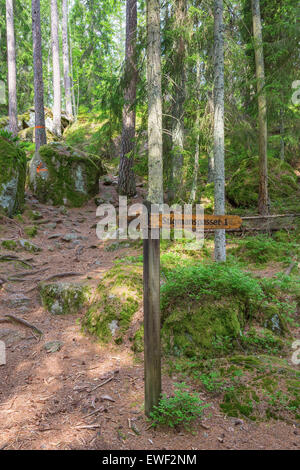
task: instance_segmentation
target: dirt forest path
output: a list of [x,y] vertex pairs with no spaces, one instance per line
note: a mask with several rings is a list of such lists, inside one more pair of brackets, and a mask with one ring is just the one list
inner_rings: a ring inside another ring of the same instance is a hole
[[[96,207],[93,200],[83,208],[63,210],[40,204],[31,195],[27,193],[27,208],[41,213],[43,217],[39,222],[39,234],[31,241],[43,249],[35,254],[20,252],[15,254],[31,266],[24,275],[24,266],[17,262],[5,262],[0,264],[0,279],[6,279],[19,275],[19,279],[6,282],[0,291],[0,330],[8,329],[7,364],[0,367],[0,449],[166,449],[299,449],[299,431],[294,425],[278,422],[256,424],[249,421],[226,417],[219,411],[218,404],[200,390],[203,401],[212,404],[205,412],[203,421],[197,423],[194,433],[181,430],[151,429],[143,413],[143,363],[135,358],[129,344],[103,346],[81,333],[79,315],[54,316],[45,311],[41,304],[36,286],[39,281],[61,273],[81,273],[80,276],[65,277],[60,280],[74,282],[87,278],[94,288],[116,259],[129,254],[136,254],[136,249],[126,247],[112,252],[106,251],[96,235]],[[7,222],[0,234],[0,239],[16,239],[20,237],[20,228],[25,225]],[[7,314],[15,315],[34,325],[44,333],[41,339],[32,329],[4,321]],[[165,373],[163,377],[163,389],[167,394],[172,392],[172,383],[176,382],[177,376],[170,377]],[[48,353],[45,349],[45,343],[59,341],[62,347],[59,351]],[[116,198],[114,185],[101,187],[101,194]],[[63,237],[70,233],[78,235],[74,241],[64,241]],[[12,253],[1,248],[1,255]],[[191,382],[191,388],[200,391]],[[139,188],[139,197],[144,192]]]

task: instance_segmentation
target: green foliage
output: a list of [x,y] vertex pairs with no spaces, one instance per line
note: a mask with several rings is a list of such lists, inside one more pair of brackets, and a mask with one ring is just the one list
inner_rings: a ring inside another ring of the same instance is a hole
[[[258,163],[258,157],[243,159],[239,166],[228,183],[226,190],[226,195],[228,199],[234,206],[241,207],[256,207],[258,203],[259,184]],[[297,198],[295,198],[295,194],[299,189],[296,175],[292,167],[287,163],[275,158],[269,158],[268,164],[269,168],[269,192],[271,203],[271,208],[276,208],[279,204],[282,209],[285,207],[290,209],[289,198],[292,198],[292,202],[297,208]]]
[[154,406],[154,411],[149,415],[153,421],[152,426],[166,425],[167,426],[173,428],[177,426],[182,425],[189,430],[191,423],[202,416],[204,408],[210,405],[204,405],[197,393],[190,393],[185,389],[187,388],[185,383],[180,384],[174,384],[175,388],[174,395],[168,398],[166,395],[162,395],[158,406]]
[[270,261],[290,261],[292,256],[295,256],[298,251],[299,253],[299,246],[297,243],[289,242],[281,242],[266,235],[257,235],[254,237],[249,237],[239,240],[235,240],[238,246],[233,248],[229,248],[229,252],[237,255],[239,259],[257,264],[257,265],[266,263]]
[[0,129],[0,137],[2,137],[11,142],[15,144],[19,142],[19,140],[18,136],[13,136],[13,134],[9,131],[5,129]]

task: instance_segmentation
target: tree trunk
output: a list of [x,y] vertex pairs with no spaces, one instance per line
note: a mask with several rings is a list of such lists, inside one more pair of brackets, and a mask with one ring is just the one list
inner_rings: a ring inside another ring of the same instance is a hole
[[135,145],[135,128],[136,114],[135,107],[137,79],[136,48],[137,20],[137,0],[127,0],[126,5],[126,35],[125,58],[125,88],[124,99],[122,132],[121,149],[121,156],[119,170],[118,190],[121,195],[134,196],[136,192],[135,178],[133,170],[133,165]]
[[258,208],[260,214],[265,215],[269,213],[268,194],[268,172],[267,149],[267,107],[265,87],[264,56],[263,51],[262,28],[261,23],[260,4],[260,0],[252,0],[253,32],[255,52],[256,72],[257,83],[258,105],[259,133],[259,199]]
[[67,116],[70,120],[73,120],[72,102],[71,91],[70,63],[69,56],[68,28],[68,0],[62,0],[62,45],[63,57],[64,77],[65,99],[66,112]]
[[32,23],[33,45],[33,54],[34,76],[34,93],[35,115],[35,141],[36,153],[41,146],[46,144],[45,118],[44,113],[44,91],[43,80],[42,57],[41,32],[40,15],[40,0],[32,0]]
[[6,0],[6,14],[7,36],[7,52],[8,74],[8,85],[9,107],[9,129],[12,134],[16,135],[18,131],[17,104],[16,77],[16,55],[15,44],[14,23],[14,19],[13,0]]
[[172,114],[173,118],[172,131],[172,153],[170,183],[169,192],[169,196],[172,201],[177,193],[178,194],[179,189],[182,188],[182,172],[184,160],[183,151],[184,153],[184,114],[185,92],[186,73],[185,64],[185,56],[186,52],[185,41],[182,30],[180,31],[184,26],[186,19],[187,8],[186,7],[186,0],[175,0],[174,14],[175,20],[175,28],[180,29],[175,42],[174,57],[174,68],[173,72],[174,86],[173,107]]
[[282,108],[280,111],[280,158],[283,162],[285,159],[285,150],[284,131],[284,114]]
[[201,70],[200,61],[198,58],[196,66],[196,82],[197,104],[198,106],[196,118],[196,141],[195,150],[194,167],[194,171],[192,187],[190,197],[190,203],[195,202],[197,190],[198,182],[199,163],[200,145],[200,101],[201,97],[200,93],[201,85]]
[[147,75],[148,97],[148,165],[149,169],[148,186],[148,200],[153,203],[163,203],[163,166],[162,143],[162,101],[161,78],[161,52],[160,29],[160,0],[147,0]]
[[58,25],[58,15],[57,0],[51,0],[51,33],[52,49],[53,71],[53,131],[57,136],[61,136],[61,99],[60,76],[59,44]]
[[[215,215],[225,215],[225,180],[224,157],[224,36],[223,13],[223,0],[215,0],[214,3],[214,160],[215,206]],[[226,243],[225,230],[215,230],[215,262],[226,261]]]

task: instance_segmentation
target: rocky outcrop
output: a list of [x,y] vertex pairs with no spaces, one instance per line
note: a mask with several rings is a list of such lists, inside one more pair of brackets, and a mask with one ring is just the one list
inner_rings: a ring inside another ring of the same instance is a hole
[[22,211],[24,203],[25,180],[26,176],[26,156],[24,151],[19,148],[16,144],[3,137],[0,136],[0,211],[2,210],[6,215],[10,217],[17,213]]
[[29,178],[30,186],[37,199],[41,202],[56,205],[67,205],[71,207],[79,207],[99,192],[99,177],[105,173],[100,157],[82,152],[78,150],[62,144],[54,142],[41,147],[38,154],[35,155],[30,164]]
[[[29,128],[34,130],[35,122],[35,112],[34,108],[30,108],[30,109],[21,115],[18,115],[18,127],[21,131]],[[53,114],[51,108],[44,107],[45,117],[45,122],[46,130],[50,132],[49,136],[54,133],[53,120]],[[4,129],[9,130],[9,118],[5,116],[0,118],[0,128]],[[70,122],[66,115],[62,113],[61,121],[62,133],[67,128]],[[20,136],[21,140],[23,137],[23,133]],[[28,138],[28,134],[25,134],[27,138]]]

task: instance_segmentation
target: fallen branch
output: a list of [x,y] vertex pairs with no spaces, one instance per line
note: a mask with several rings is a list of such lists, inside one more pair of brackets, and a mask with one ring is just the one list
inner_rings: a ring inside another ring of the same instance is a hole
[[95,414],[104,410],[104,407],[100,407],[102,408],[99,408],[91,412],[83,417],[83,419],[84,419],[93,415],[95,415]]
[[92,392],[99,388],[103,386],[107,383],[114,379],[114,374],[113,376],[109,378],[100,384],[96,386],[92,389],[89,391]]
[[[36,327],[25,320],[21,318],[19,318],[11,314],[7,314],[3,316],[6,318],[0,320],[1,323],[6,321],[10,321],[13,323],[18,323],[23,325],[27,327],[32,329],[41,336],[43,335],[43,332]],[[6,320],[7,319],[9,320]]]
[[100,425],[95,424],[93,425],[78,425],[74,427],[77,429],[95,429],[100,428]]
[[265,215],[251,216],[241,217],[243,221],[244,220],[266,219],[273,218],[290,217],[300,217],[300,214],[279,214],[277,215]]

